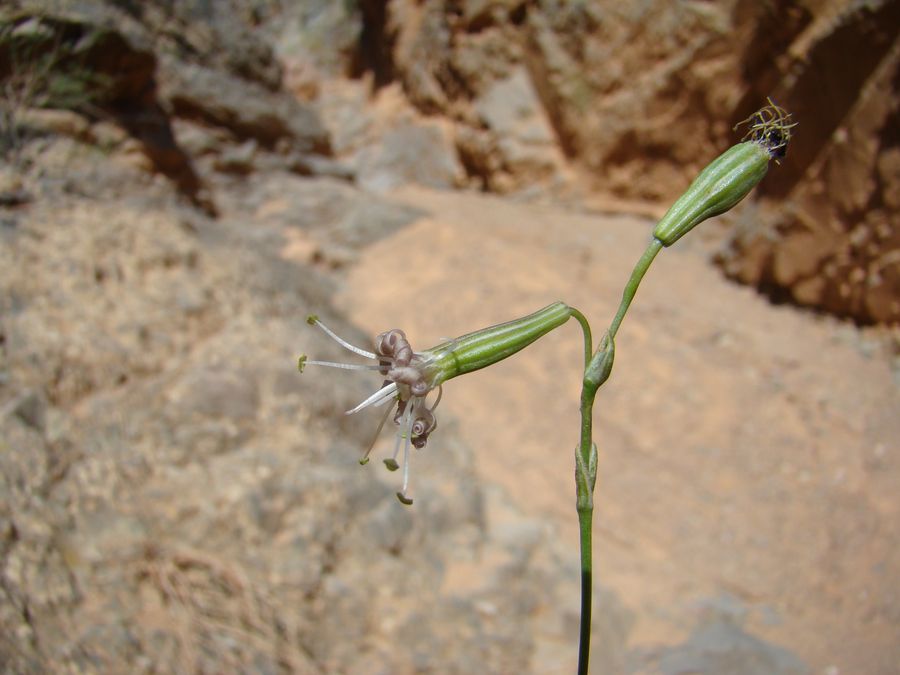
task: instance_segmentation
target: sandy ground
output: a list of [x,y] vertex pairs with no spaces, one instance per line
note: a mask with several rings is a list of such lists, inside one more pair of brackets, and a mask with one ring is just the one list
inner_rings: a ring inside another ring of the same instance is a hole
[[[600,455],[595,517],[595,556],[598,583],[616,594],[633,617],[628,646],[671,644],[686,637],[709,602],[732,602],[750,632],[796,653],[818,673],[890,673],[900,661],[900,494],[900,394],[882,335],[770,303],[751,290],[728,283],[709,262],[709,234],[693,234],[657,258],[618,336],[615,373],[598,397],[594,424]],[[560,298],[586,313],[599,337],[614,312],[627,276],[646,243],[651,224],[645,217],[576,212],[488,197],[409,188],[392,196],[431,215],[368,248],[349,272],[338,302],[350,317],[373,334],[396,326],[405,329],[415,348],[525,314]],[[572,452],[577,436],[581,336],[574,321],[508,361],[446,385],[440,419],[455,420],[476,454],[479,475],[489,484],[500,485],[524,513],[552,521],[561,541],[577,556]],[[441,462],[439,431],[415,462]]]

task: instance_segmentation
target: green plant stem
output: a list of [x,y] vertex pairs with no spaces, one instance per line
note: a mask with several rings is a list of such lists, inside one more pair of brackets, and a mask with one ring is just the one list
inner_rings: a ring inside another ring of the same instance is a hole
[[588,675],[592,619],[592,519],[593,509],[579,510],[579,522],[581,553],[581,610],[579,640],[578,675]]
[[[597,448],[592,439],[592,425],[593,407],[598,389],[608,378],[611,372],[614,356],[614,338],[630,306],[644,275],[663,246],[662,242],[654,237],[634,268],[625,289],[617,312],[604,338],[593,357],[587,358],[591,349],[587,346],[586,363],[580,404],[581,420],[579,448],[576,452],[576,507],[578,512],[581,571],[581,610],[579,640],[578,675],[588,675],[592,619],[592,538],[593,498],[597,469]],[[586,321],[581,316],[580,321],[585,331],[586,339],[591,340]]]
[[[581,398],[581,421],[580,440],[576,455],[576,503],[579,520],[582,588],[579,645],[578,675],[588,675],[591,629],[592,597],[592,532],[593,498],[597,469],[597,449],[592,440],[592,410],[597,391],[608,378],[613,366],[616,335],[643,278],[656,256],[663,247],[672,244],[703,220],[725,212],[746,196],[765,174],[771,159],[784,156],[784,149],[790,139],[790,129],[794,126],[788,114],[770,101],[768,106],[749,118],[751,141],[733,146],[707,166],[656,226],[651,241],[635,266],[623,291],[621,302],[608,330],[593,356],[587,359],[590,348],[586,349],[586,361]],[[586,327],[586,322],[582,316],[579,320]]]
[[593,347],[591,329],[586,317],[577,309],[570,307],[569,309],[570,315],[578,321],[582,329],[584,338],[585,360],[585,367],[586,369],[591,359]]
[[596,355],[592,356],[593,343],[590,326],[583,314],[571,307],[569,312],[581,325],[584,337],[585,367],[581,400],[581,426],[579,446],[576,450],[576,487],[580,537],[581,567],[581,610],[579,644],[579,674],[587,674],[590,645],[592,590],[592,558],[591,539],[593,506],[592,498],[596,474],[596,448],[592,443],[592,406],[597,389],[606,371],[601,367],[591,367],[601,365],[603,357],[611,356],[611,342],[605,338]]
[[655,257],[662,248],[664,243],[654,237],[651,242],[635,266],[630,278],[623,292],[623,296],[616,314],[609,328],[609,334],[611,338],[614,338],[623,319],[629,308],[634,296],[643,277]]
[[592,440],[592,411],[597,390],[609,376],[614,356],[614,343],[607,334],[585,367],[580,405],[581,419],[579,446],[576,451],[576,508],[578,513],[581,568],[581,609],[579,641],[578,675],[588,674],[592,617],[592,532],[593,496],[597,471],[597,449]]
[[579,447],[576,456],[576,505],[579,523],[580,556],[581,568],[581,601],[578,666],[578,675],[588,675],[592,618],[592,536],[593,492],[596,475],[596,465],[597,451],[591,440],[592,432],[592,409],[596,390],[585,386],[582,391],[581,406],[581,435]]

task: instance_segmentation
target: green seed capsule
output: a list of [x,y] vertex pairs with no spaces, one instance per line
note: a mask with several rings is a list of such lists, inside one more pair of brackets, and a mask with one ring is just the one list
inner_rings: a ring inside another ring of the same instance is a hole
[[783,157],[791,136],[790,129],[797,125],[791,123],[791,116],[769,100],[769,104],[744,122],[749,124],[748,141],[734,145],[714,160],[700,173],[687,190],[671,207],[654,229],[653,236],[666,246],[670,246],[702,221],[728,211],[745,197],[766,175],[770,160]]

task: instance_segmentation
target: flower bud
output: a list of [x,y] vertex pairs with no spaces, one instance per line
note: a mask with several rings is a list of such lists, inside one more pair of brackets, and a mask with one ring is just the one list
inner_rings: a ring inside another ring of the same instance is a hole
[[656,226],[652,235],[666,246],[670,246],[702,221],[728,211],[745,197],[766,175],[770,160],[783,157],[791,136],[790,129],[796,125],[791,122],[791,115],[770,101],[768,105],[743,122],[749,124],[748,140],[733,146],[714,160],[700,173],[687,190],[672,206]]

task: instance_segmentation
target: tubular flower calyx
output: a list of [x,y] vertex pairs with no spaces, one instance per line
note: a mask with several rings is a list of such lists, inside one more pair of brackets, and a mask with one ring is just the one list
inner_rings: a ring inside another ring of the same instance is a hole
[[688,188],[670,208],[656,226],[652,235],[665,246],[670,246],[701,222],[728,211],[744,198],[766,175],[771,159],[777,161],[784,157],[791,137],[791,129],[797,125],[792,122],[791,115],[769,100],[767,105],[738,125],[748,124],[748,131],[742,142],[732,146],[705,167]]
[[403,331],[399,329],[389,330],[375,337],[374,352],[360,348],[342,339],[312,314],[306,321],[318,327],[345,349],[372,361],[377,364],[350,364],[308,359],[305,355],[299,356],[298,367],[301,373],[306,365],[316,365],[344,369],[378,371],[383,378],[382,387],[345,414],[353,414],[367,408],[390,404],[382,416],[374,437],[359,463],[365,465],[382,429],[393,411],[393,422],[398,428],[392,457],[383,461],[391,472],[401,468],[398,458],[402,446],[403,482],[397,497],[403,503],[409,505],[414,501],[409,497],[410,446],[422,450],[438,424],[434,412],[441,399],[443,383],[454,377],[480,369],[510,356],[567,321],[575,310],[561,302],[556,302],[526,317],[470,333],[421,352],[414,351]]

